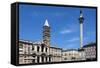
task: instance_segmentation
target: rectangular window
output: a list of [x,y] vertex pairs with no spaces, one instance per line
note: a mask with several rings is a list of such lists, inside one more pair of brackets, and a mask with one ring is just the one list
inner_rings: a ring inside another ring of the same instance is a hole
[[37,46],[37,52],[39,52],[39,46]]

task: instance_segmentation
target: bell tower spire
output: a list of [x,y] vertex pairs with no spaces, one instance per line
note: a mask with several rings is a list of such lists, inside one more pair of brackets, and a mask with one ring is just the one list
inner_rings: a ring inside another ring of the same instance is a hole
[[48,26],[49,28],[48,20],[46,19],[44,26]]

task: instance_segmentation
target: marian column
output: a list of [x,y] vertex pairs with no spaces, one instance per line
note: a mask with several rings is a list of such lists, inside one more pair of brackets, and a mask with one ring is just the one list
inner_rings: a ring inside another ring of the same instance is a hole
[[80,48],[84,47],[83,46],[83,22],[84,20],[82,11],[80,9],[80,15],[79,19],[80,27]]

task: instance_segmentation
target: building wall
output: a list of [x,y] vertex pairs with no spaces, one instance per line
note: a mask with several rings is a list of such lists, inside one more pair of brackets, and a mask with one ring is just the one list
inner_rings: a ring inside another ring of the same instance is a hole
[[85,56],[87,60],[92,60],[96,58],[96,46],[88,46],[90,47],[86,47],[84,48],[86,56],[85,54]]
[[55,62],[70,61],[76,61],[80,60],[78,61],[84,60],[91,59],[89,60],[97,58],[96,57],[96,47],[95,46],[87,47],[83,47],[83,49],[79,49],[75,50],[77,49],[62,50],[61,48],[55,47],[49,47],[44,44],[42,43],[44,42],[36,43],[24,42],[20,42],[19,45],[19,64],[25,64],[40,63]]
[[62,50],[63,49],[52,47],[50,47],[50,54],[52,55],[51,60],[51,62],[60,62],[62,58],[61,54]]
[[19,64],[25,64],[38,63],[52,62],[60,62],[62,58],[61,54],[62,50],[61,48],[51,47],[50,48],[42,43],[38,44],[40,43],[35,43],[29,44],[28,42],[26,43],[21,42],[20,44],[19,42]]
[[21,42],[23,43],[19,43],[19,64],[26,64],[30,63],[28,64],[35,63],[42,63],[49,62],[49,47],[48,47],[45,45],[41,43],[42,44],[37,43],[33,44],[29,44],[25,43]]
[[77,51],[70,50],[72,51],[66,51],[62,52],[62,60],[64,61],[68,61],[79,60],[77,59],[81,56],[79,56],[79,52]]
[[31,55],[33,54],[32,51],[33,53],[32,49],[32,45],[31,44],[23,43],[19,43],[19,64],[25,64],[32,63],[33,59],[36,59],[36,57],[32,57]]
[[85,60],[85,58],[84,53],[85,55],[84,51],[73,50],[69,49],[69,50],[62,51],[62,61],[72,61]]
[[79,49],[79,56],[80,54],[79,60],[86,60],[85,55],[85,51],[83,50],[80,51]]

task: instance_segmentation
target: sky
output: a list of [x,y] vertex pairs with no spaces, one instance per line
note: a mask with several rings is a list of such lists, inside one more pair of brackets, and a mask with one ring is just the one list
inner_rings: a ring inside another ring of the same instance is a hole
[[91,42],[95,42],[96,40],[96,9],[91,8],[87,8],[71,7],[65,7],[49,6],[32,5],[30,5],[20,4],[19,7],[19,39],[28,40],[34,42],[34,41],[38,41],[42,40],[43,32],[43,26],[45,22],[46,18],[47,19],[50,26],[50,36],[51,34],[50,40],[51,46],[62,47],[60,48],[68,49],[72,48],[72,49],[76,48],[80,48],[80,26],[79,22],[80,10],[82,10],[83,15],[84,19],[83,26],[83,45],[85,45]]

